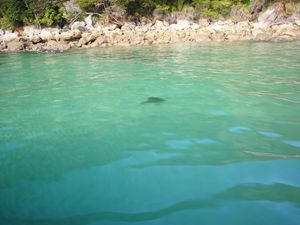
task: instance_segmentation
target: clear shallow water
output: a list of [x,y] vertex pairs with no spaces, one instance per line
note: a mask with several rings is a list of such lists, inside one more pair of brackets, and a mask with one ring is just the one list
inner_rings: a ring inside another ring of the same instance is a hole
[[[276,44],[264,43],[236,43],[196,45],[169,45],[138,48],[115,48],[72,51],[60,54],[0,54],[0,224],[38,224],[107,225],[124,224],[151,225],[164,224],[181,225],[252,224],[276,225],[299,224],[300,214],[300,42]],[[159,103],[144,103],[148,97],[159,97],[166,100]]]

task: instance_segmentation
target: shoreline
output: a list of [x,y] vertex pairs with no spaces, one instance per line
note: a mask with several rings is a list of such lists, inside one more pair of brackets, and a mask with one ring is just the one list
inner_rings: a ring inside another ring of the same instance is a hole
[[271,42],[294,41],[300,40],[300,12],[283,19],[277,10],[273,8],[269,8],[265,12],[261,13],[256,21],[249,21],[233,22],[232,19],[210,23],[207,19],[200,19],[197,23],[182,19],[178,19],[176,24],[169,24],[165,21],[156,20],[154,23],[139,25],[126,21],[122,27],[112,24],[105,26],[86,21],[76,22],[68,29],[47,28],[39,29],[32,26],[26,26],[20,31],[15,32],[0,30],[0,52],[61,52],[70,49],[75,49],[114,46],[139,46],[155,44],[182,43],[196,43],[216,41],[216,42],[229,41],[267,41]]

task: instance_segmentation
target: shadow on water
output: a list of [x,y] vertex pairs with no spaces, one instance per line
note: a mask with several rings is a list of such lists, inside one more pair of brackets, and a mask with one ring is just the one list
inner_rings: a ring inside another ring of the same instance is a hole
[[117,146],[117,144],[112,143],[113,137],[109,136],[101,139],[93,134],[87,135],[87,137],[77,137],[77,138],[65,136],[62,133],[60,140],[53,139],[49,141],[44,140],[36,141],[34,146],[24,148],[22,145],[20,149],[15,149],[12,151],[3,152],[0,156],[1,161],[0,168],[0,188],[6,188],[15,185],[19,182],[26,181],[44,180],[45,181],[53,181],[61,179],[67,173],[71,171],[78,170],[95,166],[102,166],[121,159],[127,158],[129,153],[120,150]]
[[[139,169],[145,169],[158,166],[190,166],[213,165],[220,165],[254,161],[262,161],[278,159],[299,158],[299,152],[294,149],[283,152],[275,149],[271,152],[256,151],[247,149],[236,151],[232,151],[232,149],[238,149],[238,146],[234,147],[226,143],[222,143],[209,139],[190,139],[165,141],[164,136],[154,137],[149,138],[145,149],[139,148],[138,151],[134,151],[137,140],[117,133],[110,133],[99,135],[91,133],[85,133],[85,135],[79,133],[75,136],[71,136],[61,133],[56,139],[46,140],[42,138],[38,141],[35,140],[35,145],[28,147],[12,145],[17,148],[10,151],[2,152],[0,156],[1,161],[0,168],[0,188],[4,188],[11,187],[22,181],[33,181],[40,180],[51,181],[60,180],[65,174],[69,172],[97,166],[107,165],[116,161],[125,159],[138,153],[144,157],[144,160],[126,163],[126,168]],[[154,158],[148,157],[149,145],[151,149],[158,149]],[[118,143],[114,143],[117,134]],[[137,133],[132,133],[132,136],[136,137]],[[168,157],[163,157],[165,153],[168,153]],[[124,150],[121,146],[126,146]],[[131,152],[126,150],[131,148]],[[162,143],[160,146],[156,143]],[[29,142],[33,140],[26,140]]]
[[101,221],[138,222],[158,219],[180,211],[189,210],[212,208],[227,201],[268,201],[279,204],[285,202],[292,203],[295,207],[300,208],[300,188],[290,185],[279,183],[269,184],[271,185],[256,183],[248,183],[246,184],[241,184],[228,189],[207,199],[195,199],[183,201],[172,205],[169,207],[154,211],[149,212],[135,213],[105,212],[101,212],[75,216],[61,219],[29,220],[8,219],[4,222],[8,225],[18,225],[22,224],[41,225],[57,225],[61,224],[68,225],[83,225]]

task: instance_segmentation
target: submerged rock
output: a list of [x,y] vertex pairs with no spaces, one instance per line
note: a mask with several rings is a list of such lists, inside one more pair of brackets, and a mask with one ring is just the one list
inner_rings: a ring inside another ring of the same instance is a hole
[[157,103],[155,104],[165,102],[166,100],[162,98],[158,97],[148,97],[148,99],[147,100],[142,102],[141,104],[144,104]]

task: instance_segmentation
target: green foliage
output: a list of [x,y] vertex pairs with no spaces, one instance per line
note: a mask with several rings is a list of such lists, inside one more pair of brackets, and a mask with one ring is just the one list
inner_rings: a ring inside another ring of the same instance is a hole
[[102,4],[103,1],[99,0],[77,0],[76,2],[79,6],[81,8],[88,11],[93,11],[94,7],[95,9],[97,5]]
[[151,15],[154,9],[155,9],[155,5],[154,1],[150,0],[137,0],[135,1],[129,1],[125,6],[129,15],[138,16],[143,15],[147,16]]
[[[81,13],[81,9],[83,12],[108,13],[120,11],[119,15],[126,15],[132,18],[151,17],[154,10],[156,9],[164,15],[175,11],[179,12],[183,15],[192,14],[198,16],[203,16],[216,18],[230,14],[232,8],[247,8],[255,0],[75,0],[80,9],[78,7],[79,13],[70,12],[64,8],[64,2],[69,0],[0,0],[0,28],[11,28],[28,24],[35,24],[49,26],[63,26],[69,21]],[[295,7],[294,4],[300,1],[298,0],[268,0],[269,3],[280,1],[287,3],[288,1],[287,9],[288,13],[292,14]]]
[[62,1],[40,0],[2,0],[0,4],[1,14],[2,14],[1,23],[0,22],[1,27],[11,28],[22,25],[30,23],[30,24],[34,24],[50,26],[54,25],[55,26],[63,26],[66,22],[63,16],[63,12]]
[[51,5],[45,9],[45,12],[44,12],[42,17],[37,20],[39,21],[36,21],[40,24],[43,24],[48,26],[57,25],[61,27],[65,24],[65,20],[63,17],[63,9],[62,7],[58,7]]
[[193,3],[195,7],[199,14],[203,16],[207,16],[215,18],[228,15],[231,11],[232,6],[244,7],[248,6],[250,4],[250,0],[193,0]]
[[3,17],[1,18],[0,19],[0,29],[12,29],[14,28],[14,24],[12,23],[11,22],[7,17]]
[[1,7],[0,5],[2,11],[4,22],[5,20],[5,24],[9,24],[13,26],[16,26],[21,24],[24,18],[25,16],[26,18],[26,7],[24,3],[20,0],[5,0],[1,3]]

